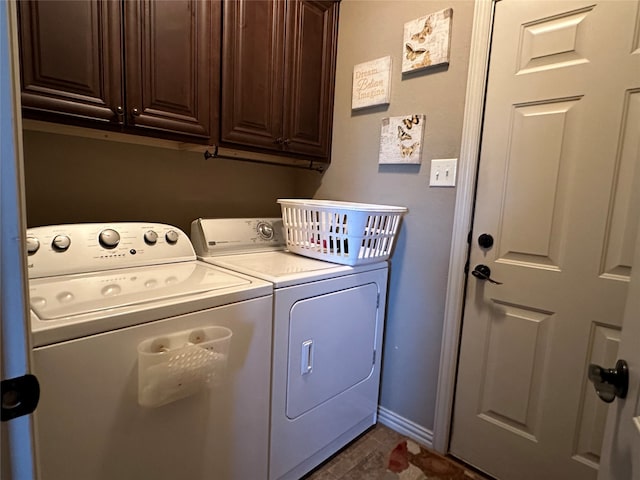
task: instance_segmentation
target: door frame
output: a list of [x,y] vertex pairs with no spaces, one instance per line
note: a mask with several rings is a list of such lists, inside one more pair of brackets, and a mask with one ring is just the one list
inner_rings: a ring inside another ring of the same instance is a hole
[[[0,1],[0,72],[0,128],[0,149],[3,155],[0,161],[0,235],[0,255],[2,262],[0,281],[0,375],[1,379],[19,377],[30,372],[29,313],[26,254],[23,240],[26,229],[26,216],[23,159],[18,36],[17,5],[15,1]],[[0,465],[0,475],[4,479],[37,479],[37,467],[34,455],[33,421],[30,414],[2,423],[0,427],[0,454],[2,458]]]
[[476,186],[476,180],[480,151],[487,78],[488,74],[491,38],[495,8],[495,3],[501,0],[476,0],[474,7],[473,25],[467,83],[456,196],[453,230],[445,308],[434,422],[433,437],[433,449],[443,454],[448,453],[455,388],[466,279],[465,267],[469,251],[468,236],[472,225]]

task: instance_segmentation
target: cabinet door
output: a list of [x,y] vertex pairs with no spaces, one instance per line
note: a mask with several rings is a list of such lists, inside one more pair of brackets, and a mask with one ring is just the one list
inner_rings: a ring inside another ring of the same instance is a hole
[[221,140],[225,142],[277,151],[281,151],[282,122],[285,8],[286,1],[225,0],[224,7],[222,61],[222,101]]
[[285,149],[290,152],[328,158],[330,153],[332,123],[337,39],[338,14],[339,2],[333,1],[290,0],[287,21],[287,37],[285,59],[285,98],[284,127]]
[[125,1],[125,50],[127,109],[126,116],[128,124],[151,132],[188,134],[194,141],[209,142],[212,136],[213,126],[217,124],[219,82],[214,72],[219,72],[220,2],[177,0],[155,1],[151,0]]
[[22,93],[22,104],[25,115],[34,118],[47,118],[54,114],[78,121],[89,119],[105,122],[119,123],[123,120],[115,111],[123,106],[121,51],[121,2],[89,0],[83,1],[18,1],[21,51],[20,50]]

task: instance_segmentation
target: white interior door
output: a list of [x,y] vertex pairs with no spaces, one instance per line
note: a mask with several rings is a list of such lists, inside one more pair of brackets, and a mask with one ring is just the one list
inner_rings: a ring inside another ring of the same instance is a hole
[[[2,380],[20,377],[29,372],[28,321],[26,266],[22,240],[25,236],[21,135],[19,92],[17,30],[15,2],[0,2],[0,293],[0,376]],[[3,422],[1,426],[0,478],[9,480],[13,479],[28,480],[36,477],[32,450],[32,432],[30,415]]]
[[[453,454],[501,479],[596,479],[607,407],[596,396],[586,377],[588,363],[614,366],[640,213],[640,134],[640,56],[638,46],[640,22],[637,0],[589,2],[580,0],[545,2],[521,0],[501,0],[496,5],[470,263],[470,269],[484,264],[501,286],[470,276],[466,298],[450,450]],[[482,248],[477,240],[482,233],[493,235],[493,246]]]
[[[616,399],[609,408],[604,437],[598,480],[640,480],[640,351],[638,347],[640,336],[640,269],[634,268],[629,288],[619,349],[619,357],[627,361],[629,366],[629,390],[626,399]],[[634,266],[640,266],[640,234],[636,241]]]

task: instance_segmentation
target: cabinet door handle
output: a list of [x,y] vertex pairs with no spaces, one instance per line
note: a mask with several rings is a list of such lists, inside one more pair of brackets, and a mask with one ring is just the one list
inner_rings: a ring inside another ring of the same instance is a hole
[[140,112],[138,108],[133,108],[131,112],[133,116],[139,116],[140,114]]
[[292,141],[288,138],[284,139],[282,143],[285,145],[289,145],[291,142]]
[[285,140],[281,137],[276,138],[273,142],[273,143],[278,144],[282,144],[284,141]]
[[115,110],[117,115],[120,116],[124,115],[124,110],[122,106],[117,106]]

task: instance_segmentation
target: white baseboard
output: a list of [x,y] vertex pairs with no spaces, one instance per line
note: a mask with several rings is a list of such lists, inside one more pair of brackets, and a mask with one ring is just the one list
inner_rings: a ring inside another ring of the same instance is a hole
[[427,429],[381,406],[378,406],[378,421],[382,424],[402,434],[423,446],[432,449],[433,447],[433,431]]

